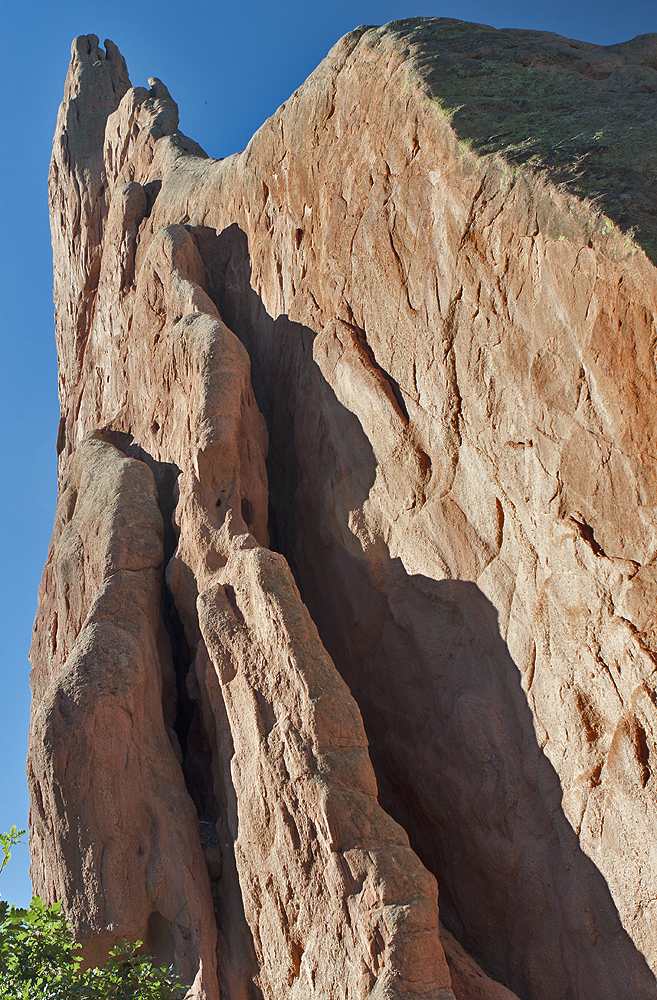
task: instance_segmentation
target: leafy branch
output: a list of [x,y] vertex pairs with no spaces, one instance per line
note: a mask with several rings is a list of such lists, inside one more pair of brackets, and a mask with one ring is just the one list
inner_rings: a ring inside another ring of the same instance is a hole
[[25,834],[26,830],[18,830],[14,824],[8,833],[4,833],[0,834],[0,844],[3,854],[3,858],[0,864],[0,873],[3,871],[11,856],[11,849],[18,844],[22,842],[21,839]]

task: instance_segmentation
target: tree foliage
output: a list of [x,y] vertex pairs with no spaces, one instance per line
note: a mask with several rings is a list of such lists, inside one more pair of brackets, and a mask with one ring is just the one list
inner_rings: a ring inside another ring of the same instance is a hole
[[[157,968],[149,957],[139,952],[143,942],[125,943],[113,947],[104,968],[80,971],[81,957],[71,929],[59,902],[47,907],[39,897],[34,897],[29,908],[15,907],[0,899],[0,997],[4,1000],[183,1000],[188,990],[170,968]],[[3,852],[0,873],[9,859],[11,848],[17,844],[25,831],[18,831],[14,825],[8,834],[0,834],[0,848]]]

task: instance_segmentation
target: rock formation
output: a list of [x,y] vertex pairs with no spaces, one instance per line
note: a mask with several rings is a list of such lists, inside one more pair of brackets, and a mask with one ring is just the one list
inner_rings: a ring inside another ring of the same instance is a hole
[[630,142],[657,122],[657,35],[603,49],[541,33],[506,31],[441,19],[415,19],[349,33],[238,155],[217,162],[179,131],[176,105],[159,79],[133,89],[117,47],[89,35],[75,41],[54,143],[50,187],[62,420],[58,437],[60,498],[41,590],[32,653],[33,712],[28,763],[34,888],[49,899],[62,898],[90,961],[101,961],[110,943],[128,934],[179,969],[195,997],[217,1000],[391,997],[548,1000],[657,999],[655,755],[657,751],[656,517],[657,273],[645,251],[654,253],[654,149]]

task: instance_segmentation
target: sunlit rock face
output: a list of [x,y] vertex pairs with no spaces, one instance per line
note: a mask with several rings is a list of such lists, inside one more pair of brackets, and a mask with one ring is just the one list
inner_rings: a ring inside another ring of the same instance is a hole
[[101,961],[111,942],[129,935],[178,968],[197,998],[556,1000],[657,998],[655,814],[657,468],[655,439],[657,282],[652,253],[654,149],[629,140],[628,114],[645,130],[657,125],[657,35],[605,49],[543,33],[505,31],[443,19],[415,19],[349,33],[238,155],[216,162],[179,131],[176,105],[159,79],[133,89],[117,47],[88,35],[76,40],[57,126],[50,179],[61,405],[59,505],[40,596],[32,653],[33,716],[28,767],[32,796],[31,836],[35,890],[63,900],[91,961]]

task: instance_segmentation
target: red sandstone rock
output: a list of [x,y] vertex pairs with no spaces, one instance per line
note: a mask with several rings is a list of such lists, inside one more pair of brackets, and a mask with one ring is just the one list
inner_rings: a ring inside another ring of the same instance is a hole
[[[167,580],[160,617],[152,579],[162,556],[138,579],[144,616],[132,656],[164,679],[162,719],[152,693],[138,726],[169,738],[202,826],[162,849],[162,869],[173,873],[179,848],[198,887],[195,933],[176,951],[178,962],[203,962],[198,978],[211,977],[208,891],[218,918],[218,979],[223,997],[253,997],[254,981],[265,997],[450,996],[450,977],[438,939],[435,887],[398,826],[380,809],[358,707],[363,715],[381,800],[440,884],[442,918],[482,965],[525,1000],[656,997],[657,940],[653,930],[655,795],[652,762],[657,751],[654,609],[657,481],[653,430],[657,293],[654,267],[638,247],[577,197],[493,154],[477,157],[459,140],[434,92],[439,38],[457,36],[459,22],[419,20],[351,32],[238,156],[215,162],[177,130],[177,108],[160,81],[132,90],[115,47],[102,59],[93,35],[76,43],[53,154],[51,194],[62,412],[60,510],[92,447],[153,473],[163,517]],[[59,755],[49,752],[49,717],[94,623],[94,600],[116,576],[81,511],[82,557],[61,548],[58,522],[42,589],[34,650],[32,743],[35,879],[48,896],[63,895],[81,933],[134,933],[161,900],[149,890],[121,920],[95,918],[96,886],[76,853],[99,807],[76,792],[64,727]],[[499,998],[508,994],[446,936],[454,996]],[[616,48],[624,87],[650,63],[653,41],[650,36]],[[106,545],[139,550],[127,520]],[[134,631],[131,600],[118,597],[117,627]],[[564,47],[541,39],[541,59],[564,60]],[[499,48],[519,35],[476,26]],[[209,889],[194,867],[202,849],[212,878]],[[91,125],[77,134],[70,95]],[[71,594],[68,606],[53,567],[62,564]],[[179,874],[171,874],[170,893],[188,895]],[[107,833],[99,828],[88,848],[101,852]],[[165,828],[167,802],[151,806]],[[142,799],[158,799],[156,780]]]
[[215,946],[216,934],[208,874],[201,851],[197,817],[167,732],[161,706],[174,682],[169,644],[160,613],[160,581],[162,566],[162,524],[152,474],[144,463],[125,457],[102,439],[90,437],[80,445],[66,467],[49,558],[44,573],[32,652],[34,709],[30,733],[29,774],[32,796],[30,841],[35,892],[48,899],[64,899],[89,961],[105,961],[111,943],[126,936],[142,940],[156,957],[167,964],[175,957],[182,977],[195,984],[198,997],[218,998]]

